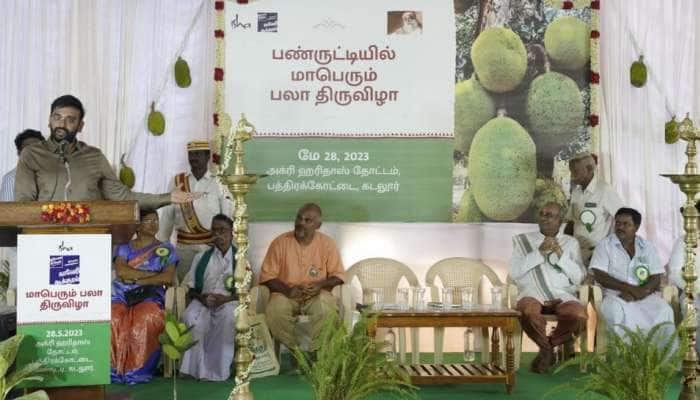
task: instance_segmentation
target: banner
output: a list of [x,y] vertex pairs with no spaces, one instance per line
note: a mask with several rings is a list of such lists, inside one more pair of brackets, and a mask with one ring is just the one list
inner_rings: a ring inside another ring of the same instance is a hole
[[454,14],[450,3],[424,0],[362,2],[303,0],[297,1],[268,0],[245,5],[226,4],[226,109],[236,122],[242,112],[258,129],[252,141],[246,144],[246,164],[249,170],[270,175],[256,185],[250,194],[251,218],[255,220],[289,220],[303,202],[314,201],[321,205],[326,220],[355,221],[448,221],[450,216],[454,105]]
[[97,234],[86,235],[68,234],[53,234],[49,235],[18,235],[17,332],[28,335],[18,354],[17,362],[20,367],[30,362],[39,361],[58,372],[57,376],[40,383],[40,387],[110,384],[110,378],[111,248],[111,235]]

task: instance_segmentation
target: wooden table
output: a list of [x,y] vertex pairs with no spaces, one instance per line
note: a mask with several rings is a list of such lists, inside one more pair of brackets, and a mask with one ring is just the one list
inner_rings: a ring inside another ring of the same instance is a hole
[[[462,310],[448,310],[430,309],[423,311],[410,310],[406,311],[385,310],[377,313],[377,327],[491,327],[491,362],[473,363],[443,364],[402,364],[401,366],[411,377],[412,384],[447,384],[477,382],[505,382],[507,394],[512,392],[515,382],[513,334],[517,325],[520,312],[510,309],[493,309],[487,306]],[[504,333],[506,344],[506,366],[501,365],[500,348],[500,330]]]

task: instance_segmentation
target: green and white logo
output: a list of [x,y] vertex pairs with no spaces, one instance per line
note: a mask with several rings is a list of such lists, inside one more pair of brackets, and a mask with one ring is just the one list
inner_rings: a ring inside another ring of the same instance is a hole
[[579,218],[581,222],[585,227],[588,232],[591,233],[593,229],[593,225],[597,219],[595,214],[591,210],[585,209],[580,213]]

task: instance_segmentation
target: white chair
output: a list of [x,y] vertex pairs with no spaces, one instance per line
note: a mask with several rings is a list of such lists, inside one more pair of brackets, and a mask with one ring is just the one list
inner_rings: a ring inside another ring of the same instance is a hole
[[[523,333],[522,328],[519,323],[515,336],[515,365],[518,370],[520,363],[520,358],[522,350],[522,337]],[[510,277],[507,278],[508,286],[508,306],[514,309],[517,304],[518,290],[515,284]],[[591,286],[584,284],[579,287],[578,294],[578,298],[581,304],[588,308],[590,287]],[[575,340],[576,344],[578,344],[580,349],[588,349],[588,331],[584,330]],[[547,323],[557,323],[556,315],[552,314],[545,314],[543,316]],[[581,371],[586,372],[586,364],[581,364]]]
[[[365,293],[372,288],[381,289],[383,293],[383,299],[385,303],[392,303],[396,302],[396,293],[402,278],[405,278],[410,286],[419,286],[417,277],[409,267],[398,261],[387,258],[368,258],[360,261],[351,266],[346,272],[346,285],[351,285],[354,278],[357,277],[363,292],[363,298],[366,298]],[[418,328],[411,328],[412,360],[413,365],[419,363],[419,332]],[[399,347],[400,361],[405,364],[406,358],[406,343],[405,328],[399,328]],[[346,310],[354,309],[350,303],[350,296],[346,296],[344,305]]]
[[[431,301],[439,301],[439,289],[435,282],[435,278],[439,276],[443,288],[473,287],[476,298],[475,304],[484,304],[482,296],[482,282],[484,278],[489,281],[492,286],[501,286],[502,282],[491,268],[480,260],[462,257],[454,257],[441,260],[431,266],[426,275],[425,281],[431,292]],[[443,349],[445,328],[437,326],[434,330],[434,362],[440,364],[443,360]],[[481,328],[481,344],[482,360],[488,360],[490,353],[490,340],[488,328]]]

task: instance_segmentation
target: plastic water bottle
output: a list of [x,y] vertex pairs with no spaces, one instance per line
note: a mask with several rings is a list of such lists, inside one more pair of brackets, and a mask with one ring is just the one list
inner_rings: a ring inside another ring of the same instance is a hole
[[475,360],[474,336],[474,333],[471,327],[467,327],[464,332],[464,358],[465,362],[474,362]]
[[396,353],[396,336],[393,329],[390,329],[386,336],[386,345],[387,350],[385,354],[388,361],[396,361],[397,358]]

